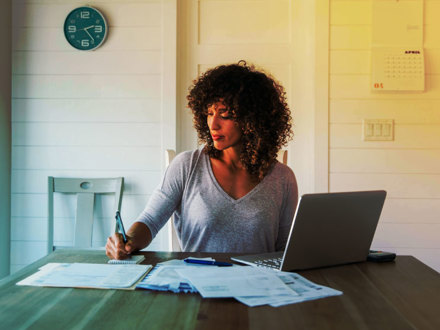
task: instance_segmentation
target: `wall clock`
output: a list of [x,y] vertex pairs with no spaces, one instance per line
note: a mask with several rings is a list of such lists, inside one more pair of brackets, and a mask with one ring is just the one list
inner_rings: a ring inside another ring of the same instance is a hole
[[103,44],[107,35],[108,27],[105,18],[101,12],[95,8],[86,6],[73,9],[66,17],[64,25],[64,34],[70,45],[79,50],[94,50]]

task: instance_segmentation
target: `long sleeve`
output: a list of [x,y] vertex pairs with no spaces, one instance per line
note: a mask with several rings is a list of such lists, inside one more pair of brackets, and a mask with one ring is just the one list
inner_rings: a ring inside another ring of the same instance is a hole
[[176,157],[169,165],[165,173],[161,183],[155,190],[149,200],[145,208],[136,220],[145,224],[148,226],[154,238],[162,227],[165,225],[181,202],[187,176],[190,169],[191,157],[191,152],[186,152],[178,155]]

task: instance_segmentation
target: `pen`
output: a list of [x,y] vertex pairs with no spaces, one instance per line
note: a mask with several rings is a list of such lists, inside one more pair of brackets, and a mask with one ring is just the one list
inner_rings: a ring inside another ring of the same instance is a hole
[[232,266],[232,263],[213,261],[215,260],[204,260],[187,258],[183,260],[188,263],[201,264],[207,265],[222,266]]
[[119,210],[118,212],[117,210],[115,218],[116,220],[116,232],[120,231],[123,237],[124,243],[127,243],[127,239],[125,231]]

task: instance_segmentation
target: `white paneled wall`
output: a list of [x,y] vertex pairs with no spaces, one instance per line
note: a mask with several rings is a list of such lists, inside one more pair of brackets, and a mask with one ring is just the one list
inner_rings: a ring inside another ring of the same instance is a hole
[[[152,191],[159,184],[164,165],[164,149],[175,149],[176,124],[175,120],[176,78],[176,0],[90,1],[86,4],[96,7],[106,16],[109,26],[107,41],[95,51],[85,52],[75,50],[65,40],[63,32],[64,19],[73,8],[84,5],[82,0],[25,0],[13,2],[12,154],[11,270],[14,271],[45,255],[47,212],[47,176],[87,177],[107,177],[122,176],[126,179],[121,213],[127,228],[142,210]],[[74,196],[55,196],[55,244],[66,245],[71,243],[75,203]],[[93,238],[94,246],[103,246],[113,227],[113,214],[108,213],[114,199],[109,196],[96,199],[96,233]],[[166,233],[160,235],[149,248],[157,250],[167,249]]]
[[[330,191],[370,189],[384,189],[389,192],[373,244],[374,248],[394,251],[400,254],[411,254],[440,272],[440,92],[440,40],[438,32],[440,28],[440,0],[424,0],[424,40],[426,77],[426,91],[422,93],[371,93],[370,88],[370,60],[372,8],[372,2],[377,0],[360,0],[354,1],[332,0],[330,12]],[[364,119],[395,119],[395,140],[387,142],[362,141],[362,121]],[[391,15],[389,25],[394,23]]]

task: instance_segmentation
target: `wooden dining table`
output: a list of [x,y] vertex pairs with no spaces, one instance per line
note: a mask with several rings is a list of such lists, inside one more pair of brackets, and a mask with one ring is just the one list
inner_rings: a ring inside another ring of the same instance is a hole
[[[18,281],[36,272],[38,268],[50,262],[106,263],[108,259],[103,250],[62,249],[54,252],[0,281],[0,329],[229,329],[436,329],[440,329],[440,274],[412,256],[399,256],[392,262],[380,263],[366,262],[297,272],[312,282],[342,291],[342,295],[273,308],[269,306],[249,307],[231,298],[203,298],[197,293],[175,293],[137,289],[133,291],[121,290],[33,287],[15,285]],[[142,252],[145,257],[143,264],[155,264],[172,259],[181,259],[188,256],[201,257],[210,256],[220,261],[230,261],[231,254],[220,254],[165,252]]]

